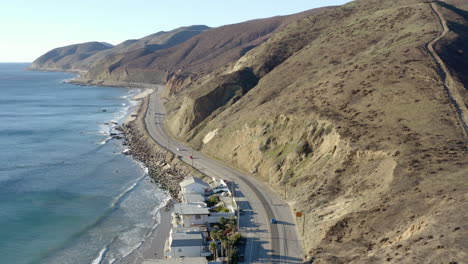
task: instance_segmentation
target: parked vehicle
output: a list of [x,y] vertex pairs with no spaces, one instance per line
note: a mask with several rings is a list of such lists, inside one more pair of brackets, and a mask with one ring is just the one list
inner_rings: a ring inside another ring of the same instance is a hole
[[269,221],[273,224],[276,224],[277,222],[278,221],[274,218],[271,218],[271,221]]

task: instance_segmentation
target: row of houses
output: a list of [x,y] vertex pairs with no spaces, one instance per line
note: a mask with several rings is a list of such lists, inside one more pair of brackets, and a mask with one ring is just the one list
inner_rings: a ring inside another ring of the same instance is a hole
[[[155,263],[159,264],[166,263],[208,263],[213,264],[222,262],[208,262],[206,258],[212,254],[209,248],[209,232],[214,224],[215,226],[221,217],[229,218],[236,215],[237,205],[232,193],[228,187],[226,181],[213,179],[212,186],[198,178],[193,177],[189,177],[180,183],[181,192],[180,193],[182,203],[175,204],[172,216],[172,227],[169,238],[167,239],[164,254],[167,259],[156,260],[144,263]],[[215,204],[208,204],[208,198],[214,194],[219,194],[219,201]],[[219,207],[223,207],[223,211],[219,213]]]

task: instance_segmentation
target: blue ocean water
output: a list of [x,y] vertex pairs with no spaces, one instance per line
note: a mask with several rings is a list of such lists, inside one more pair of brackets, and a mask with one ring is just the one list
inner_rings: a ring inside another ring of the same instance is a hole
[[144,167],[129,157],[122,154],[124,147],[119,140],[109,139],[109,134],[115,126],[112,122],[120,122],[132,104],[131,97],[138,91],[119,88],[80,86],[64,83],[65,79],[74,78],[71,73],[23,71],[29,64],[5,64],[0,64],[0,263],[113,263],[131,252],[147,237],[158,223],[158,211],[167,199],[167,195],[150,183]]

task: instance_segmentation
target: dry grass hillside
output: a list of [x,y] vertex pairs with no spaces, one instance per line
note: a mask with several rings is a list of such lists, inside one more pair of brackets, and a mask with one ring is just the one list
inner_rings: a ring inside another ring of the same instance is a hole
[[[184,42],[210,28],[202,25],[194,25],[196,26],[182,27],[167,32],[161,31],[139,39],[134,39],[125,41],[115,46],[108,44],[96,42],[92,42],[57,48],[41,56],[33,62],[31,69],[40,70],[51,70],[74,71],[86,72],[90,70],[101,72],[112,71],[112,68],[116,68],[119,63],[123,63],[121,59],[127,56],[131,57],[134,54],[143,54],[153,52],[157,50],[166,49]],[[99,66],[95,67],[96,63]]]
[[41,56],[34,61],[30,67],[30,69],[35,70],[79,71],[85,70],[76,64],[79,62],[87,59],[98,53],[108,50],[112,49],[114,47],[111,45],[106,43],[96,42],[88,42],[86,43],[76,44],[63,47],[56,48],[52,50]]
[[317,9],[293,15],[254,20],[236,24],[224,26],[208,30],[174,47],[156,50],[148,49],[133,49],[113,57],[108,57],[95,63],[89,71],[83,78],[95,81],[100,80],[119,82],[155,83],[165,82],[171,79],[179,80],[189,73],[192,79],[194,73],[201,74],[212,71],[240,58],[248,51],[259,45],[271,37],[274,33],[293,21],[299,18],[321,11],[323,9]]
[[[439,2],[439,5],[442,6],[441,11],[448,23],[448,27],[450,28],[450,32],[439,44],[436,48],[446,62],[452,73],[463,85],[464,87],[468,87],[468,68],[466,64],[468,60],[468,10],[468,1],[453,0],[445,2]],[[461,86],[459,90],[462,95],[463,95],[465,104],[468,106],[468,89]]]
[[[307,258],[315,263],[463,263],[468,257],[467,207],[468,189],[467,183],[468,167],[467,142],[455,112],[443,86],[443,79],[426,45],[441,34],[442,28],[436,15],[425,1],[413,0],[407,1],[361,0],[302,19],[290,24],[261,45],[251,50],[238,60],[200,77],[182,89],[165,93],[170,100],[167,106],[171,112],[168,126],[175,136],[188,141],[208,154],[262,179],[283,195],[293,208],[306,213],[307,225],[304,237]],[[453,1],[438,4],[448,19],[457,22],[449,36],[441,41],[437,47],[460,81],[466,78],[467,61],[452,52],[455,46],[464,57],[466,45],[466,32],[456,31],[467,22],[462,6]],[[227,100],[222,100],[228,93],[212,96],[223,88],[222,78],[229,79],[229,84],[238,83],[229,77],[240,70],[253,72],[258,81],[256,86]],[[220,103],[215,107],[203,108],[207,97]],[[216,130],[216,136],[207,143],[204,136]],[[194,118],[194,112],[205,119]]]
[[[464,132],[460,116],[468,104],[468,2],[464,0],[435,1],[436,10],[425,0],[356,0],[343,6],[313,10],[294,15],[249,21],[207,30],[169,47],[158,43],[145,43],[142,48],[136,48],[134,39],[121,44],[124,51],[97,61],[82,81],[127,83],[132,82],[165,83],[166,108],[168,112],[167,128],[176,137],[200,149],[205,153],[264,181],[287,201],[295,211],[303,211],[307,220],[303,238],[307,261],[317,263],[464,263],[468,258],[468,140]],[[438,11],[450,30],[444,35]]]

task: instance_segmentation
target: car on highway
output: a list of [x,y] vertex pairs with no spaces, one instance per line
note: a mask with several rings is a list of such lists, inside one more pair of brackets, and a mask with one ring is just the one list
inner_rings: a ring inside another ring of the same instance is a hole
[[271,218],[270,222],[273,224],[276,224],[277,222],[278,221],[274,218]]

